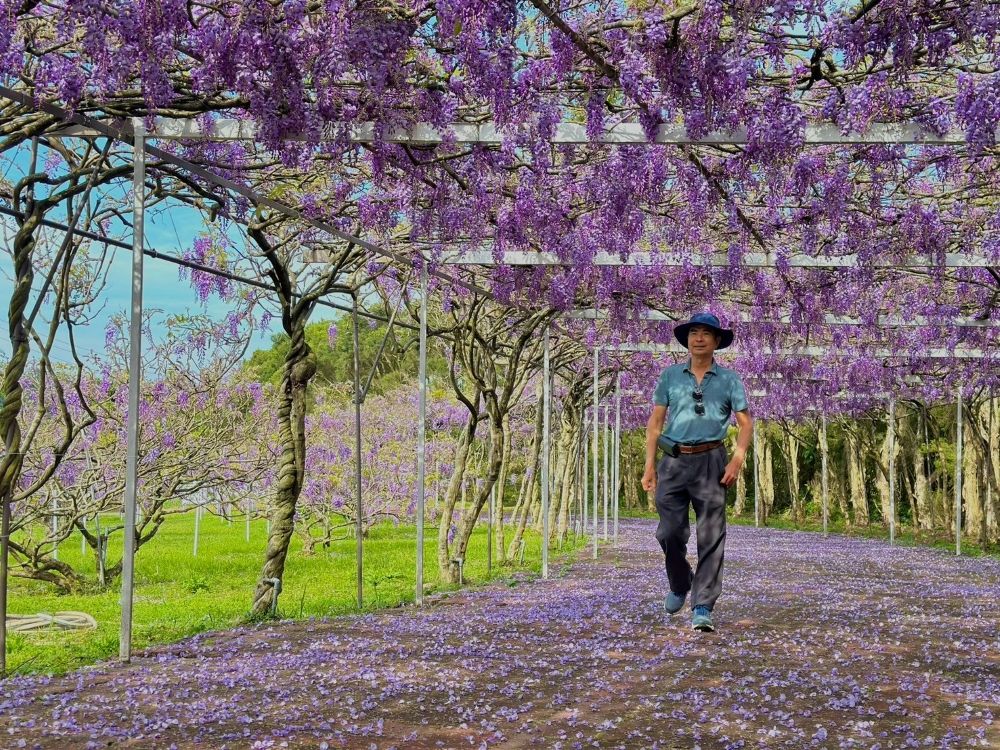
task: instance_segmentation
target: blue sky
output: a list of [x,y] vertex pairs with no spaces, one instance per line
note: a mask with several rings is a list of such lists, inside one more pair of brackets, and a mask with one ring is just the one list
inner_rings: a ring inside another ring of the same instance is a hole
[[[179,267],[173,264],[146,256],[144,266],[144,308],[161,310],[164,314],[207,313],[221,321],[229,310],[228,304],[213,297],[205,306],[199,303],[187,279],[179,279]],[[102,296],[103,307],[93,324],[75,330],[77,345],[82,355],[100,354],[104,347],[105,330],[111,317],[118,314],[128,314],[131,302],[131,252],[112,248],[114,254],[108,283]],[[148,216],[145,229],[147,247],[179,257],[186,251],[202,228],[201,217],[197,212],[182,206],[171,210],[173,223],[163,217]],[[0,266],[0,356],[9,356],[10,344],[7,334],[8,305],[13,285],[13,268],[9,248],[5,246]],[[267,332],[255,332],[251,349],[269,346],[271,334],[280,331],[280,325],[276,320]],[[69,359],[69,350],[64,338],[56,345],[55,358],[62,361]],[[42,231],[49,242],[59,242],[62,232],[47,228]],[[129,230],[111,232],[116,239],[130,241]],[[13,220],[5,217],[3,221],[9,226],[13,226]],[[35,289],[40,287],[42,279],[36,278]],[[43,307],[42,316],[48,318]]]
[[[187,278],[181,280],[178,265],[146,256],[144,260],[144,309],[161,311],[164,316],[188,313],[207,315],[222,321],[229,311],[229,304],[213,297],[204,305],[199,302]],[[78,350],[82,356],[99,355],[104,351],[105,331],[112,316],[128,313],[131,303],[131,251],[110,247],[113,254],[108,280],[93,324],[75,329]],[[145,224],[145,245],[159,252],[179,257],[190,249],[195,239],[205,228],[205,217],[196,210],[179,203],[168,209],[159,206],[155,212],[147,212]],[[3,246],[0,256],[0,359],[10,355],[10,343],[7,333],[8,306],[13,285],[13,266],[9,244],[15,226],[13,218],[0,215],[0,242]],[[28,150],[22,147],[13,154],[0,157],[0,176],[12,183],[28,170]],[[250,350],[269,347],[272,334],[281,332],[280,321],[275,317],[267,331],[254,331]],[[107,232],[113,239],[131,242],[131,229],[123,224],[112,224]],[[65,236],[60,230],[43,227],[39,241],[55,245]],[[63,334],[54,348],[54,359],[68,362],[71,352]],[[124,182],[104,189],[108,193],[116,191],[115,199],[125,200],[131,182]],[[336,317],[334,310],[319,308],[313,318],[318,320]],[[59,211],[49,218],[65,222],[65,211]],[[43,307],[41,317],[47,320],[51,311]],[[43,278],[36,277],[35,289],[40,288]],[[39,157],[44,161],[44,148]]]

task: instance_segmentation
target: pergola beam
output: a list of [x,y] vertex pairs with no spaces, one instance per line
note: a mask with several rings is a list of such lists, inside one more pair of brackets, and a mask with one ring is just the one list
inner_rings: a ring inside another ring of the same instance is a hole
[[[980,319],[969,316],[956,316],[952,317],[915,315],[905,317],[897,315],[879,314],[874,321],[864,320],[858,317],[841,315],[823,314],[819,320],[809,321],[796,320],[789,314],[760,318],[748,313],[743,313],[729,319],[731,323],[748,324],[788,325],[795,323],[805,325],[850,326],[905,327],[950,327],[995,328],[1000,327],[1000,319]],[[571,319],[594,320],[606,320],[609,316],[606,310],[598,311],[591,308],[568,311],[563,317]],[[651,308],[640,311],[639,318],[649,322],[680,323],[685,321],[672,318],[666,313]]]
[[[603,252],[584,262],[573,258],[561,258],[555,253],[543,251],[506,251],[496,255],[489,249],[442,251],[439,261],[446,265],[472,265],[489,266],[502,265],[525,266],[570,266],[582,264],[595,266],[678,267],[731,267],[733,263],[726,253],[716,253],[708,257],[674,252],[635,252],[623,258],[620,254]],[[888,269],[923,269],[933,267],[958,268],[977,268],[997,265],[996,261],[980,254],[948,253],[939,258],[919,253],[904,259],[883,258],[861,259],[855,254],[836,256],[813,256],[797,253],[780,260],[775,254],[752,252],[742,256],[740,265],[749,268],[773,268],[777,267],[850,269],[859,268]]]
[[[350,143],[390,143],[420,145],[436,145],[442,143],[500,145],[506,140],[520,135],[517,129],[501,130],[491,120],[480,123],[456,122],[440,128],[428,123],[420,123],[408,128],[384,128],[374,122],[350,123],[331,123],[318,135],[318,140],[329,141],[341,140]],[[690,135],[682,124],[664,124],[657,127],[654,138],[650,139],[638,123],[621,123],[607,127],[596,141],[587,137],[586,125],[564,122],[557,125],[549,141],[554,144],[575,144],[630,145],[643,144],[676,145],[746,145],[749,139],[746,128],[712,132],[697,136]],[[963,145],[968,141],[964,132],[955,129],[943,134],[933,133],[915,123],[873,123],[864,133],[845,132],[835,124],[821,123],[806,126],[804,136],[805,145],[865,145],[869,144],[932,145]],[[149,137],[167,140],[253,141],[258,139],[258,130],[254,122],[225,118],[206,124],[199,120],[158,117],[149,132]],[[79,137],[97,137],[103,134],[85,126],[70,124],[56,134]],[[287,136],[292,141],[317,141],[316,134]],[[1000,142],[1000,128],[996,129],[996,138]]]
[[[888,358],[977,359],[1000,359],[1000,347],[989,351],[979,348],[957,347],[951,349],[940,347],[932,347],[919,351],[898,351],[883,348],[846,351],[841,347],[809,346],[780,348],[774,349],[764,348],[751,352],[733,348],[727,349],[725,353],[737,356],[746,356],[752,354],[761,354],[769,356],[822,358],[827,357],[844,357],[857,358],[861,357]],[[677,343],[662,344],[652,343],[626,343],[600,347],[607,351],[687,354],[688,350]]]

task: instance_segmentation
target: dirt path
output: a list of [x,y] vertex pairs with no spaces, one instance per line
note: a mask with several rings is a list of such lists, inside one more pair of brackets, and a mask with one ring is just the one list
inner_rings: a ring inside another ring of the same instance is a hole
[[883,542],[733,527],[728,535],[725,592],[716,609],[717,634],[691,632],[687,613],[669,620],[662,614],[663,571],[649,521],[625,522],[619,549],[559,570],[552,579],[469,591],[422,610],[399,610],[361,617],[293,623],[205,635],[140,655],[128,669],[110,663],[60,678],[23,678],[0,686],[0,748],[379,748],[703,748],[879,748],[1000,748],[1000,561],[952,557],[940,551],[890,547]]

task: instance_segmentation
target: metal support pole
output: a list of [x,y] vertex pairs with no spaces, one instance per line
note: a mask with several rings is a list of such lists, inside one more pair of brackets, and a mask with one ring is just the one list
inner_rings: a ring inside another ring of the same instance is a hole
[[490,489],[487,513],[487,578],[491,577],[492,573],[493,539],[493,520],[496,491],[496,482]]
[[427,330],[428,286],[427,269],[425,264],[421,270],[421,288],[418,380],[418,428],[416,457],[417,461],[417,503],[416,514],[417,534],[415,603],[420,606],[423,602],[425,490],[426,438],[427,350]]
[[821,443],[822,485],[822,497],[823,531],[824,535],[828,535],[829,503],[828,443],[827,422],[826,414],[822,413],[821,432],[820,438]]
[[760,527],[760,492],[759,487],[760,461],[758,431],[758,422],[754,419],[752,436],[753,440],[754,468],[754,503],[755,527]]
[[542,475],[542,578],[548,578],[549,515],[550,495],[550,399],[551,395],[550,378],[550,353],[549,332],[547,327],[543,337],[543,414]]
[[119,654],[121,661],[129,663],[131,656],[131,640],[133,611],[135,540],[137,509],[137,481],[139,392],[141,386],[142,350],[144,213],[145,156],[145,128],[143,118],[132,118],[134,136],[132,289],[131,293],[126,473],[124,503],[124,546],[122,562],[121,611]]
[[611,412],[610,404],[605,409],[603,437],[603,538],[606,543],[609,538],[609,484],[610,458],[609,439]]
[[963,435],[963,401],[960,385],[956,389],[957,413],[956,466],[955,473],[955,525],[956,555],[961,555],[962,526],[963,465],[963,450],[964,446]]
[[251,535],[251,520],[254,509],[253,501],[247,498],[247,507],[245,519],[245,541],[249,544]]
[[594,351],[593,372],[592,442],[593,464],[593,500],[592,513],[593,535],[593,558],[598,559],[598,506],[599,484],[599,445],[598,441],[599,423],[599,347],[595,347]]
[[197,557],[198,551],[200,532],[200,524],[202,505],[196,505],[195,508],[194,531],[193,550],[193,557]]
[[894,545],[896,532],[895,523],[896,514],[895,503],[895,443],[896,439],[895,428],[895,398],[889,399],[888,424],[888,446],[889,452],[888,461],[889,483],[889,510],[890,514],[889,523],[889,537],[890,545]]
[[614,468],[613,519],[613,541],[617,546],[618,540],[619,513],[620,497],[620,465],[621,443],[621,397],[620,393],[621,383],[621,376],[619,373],[616,383],[614,441],[613,464]]
[[353,360],[355,419],[355,468],[356,490],[356,573],[357,605],[360,610],[363,606],[363,539],[362,474],[361,465],[362,457],[361,412],[360,355],[358,316],[358,306],[357,291],[352,295],[353,303],[352,319],[353,323]]
[[[58,497],[53,494],[52,503],[53,512],[51,520],[51,528],[54,539],[58,539]],[[59,560],[59,544],[57,540],[53,547],[52,556],[54,560]]]

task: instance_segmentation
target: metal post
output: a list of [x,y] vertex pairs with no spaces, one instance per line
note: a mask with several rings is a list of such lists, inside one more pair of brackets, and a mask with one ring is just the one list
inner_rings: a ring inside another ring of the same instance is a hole
[[542,578],[548,578],[549,515],[550,495],[550,396],[550,353],[549,332],[547,327],[543,337],[543,403],[542,488]]
[[492,573],[493,537],[493,521],[494,507],[496,492],[496,482],[490,489],[487,514],[487,578],[491,577]]
[[122,562],[121,611],[119,655],[123,662],[130,662],[133,607],[135,542],[137,508],[137,480],[139,392],[141,385],[141,360],[143,297],[145,147],[145,130],[142,118],[132,118],[134,136],[132,288],[131,293],[127,443],[125,491],[124,546]]
[[603,436],[603,535],[604,542],[609,540],[609,468],[610,462],[609,439],[611,411],[609,404],[605,409]]
[[353,305],[352,315],[353,327],[353,358],[355,421],[355,458],[356,500],[356,575],[357,605],[360,610],[363,606],[363,534],[362,521],[363,517],[362,500],[362,478],[361,463],[362,459],[361,412],[360,354],[358,318],[358,306],[357,291],[352,295]]
[[59,560],[58,526],[58,499],[56,495],[53,495],[52,502],[53,513],[51,520],[51,526],[53,537],[56,541],[53,547],[52,556],[54,560]]
[[593,460],[593,500],[592,513],[593,535],[593,558],[598,559],[598,506],[599,484],[599,445],[598,441],[599,421],[599,347],[595,347],[594,351],[593,390],[592,446]]
[[963,401],[960,385],[956,389],[957,414],[956,468],[955,473],[955,525],[956,555],[961,555],[962,518],[963,470]]
[[416,513],[417,535],[415,604],[421,605],[423,601],[425,489],[426,438],[427,350],[427,340],[428,280],[426,264],[421,269],[421,288],[418,380],[418,428],[416,457],[417,461],[417,504]]
[[896,515],[895,504],[895,442],[896,438],[895,429],[895,398],[889,399],[888,426],[888,432],[889,454],[888,461],[889,483],[889,510],[890,514],[889,523],[889,537],[890,545],[893,545],[895,540],[895,519]]
[[201,505],[196,505],[195,510],[194,529],[193,552],[192,556],[197,558],[200,532],[200,522],[202,507]]
[[822,475],[822,497],[823,531],[824,535],[828,535],[829,503],[829,486],[828,463],[828,444],[827,421],[826,415],[824,411],[821,418],[821,453]]
[[254,509],[253,502],[249,499],[247,499],[247,506],[245,522],[245,541],[249,544],[251,535],[251,519]]
[[758,422],[754,419],[752,436],[753,440],[754,468],[754,504],[755,524],[756,528],[760,526],[760,511],[759,484],[760,462],[758,432]]

